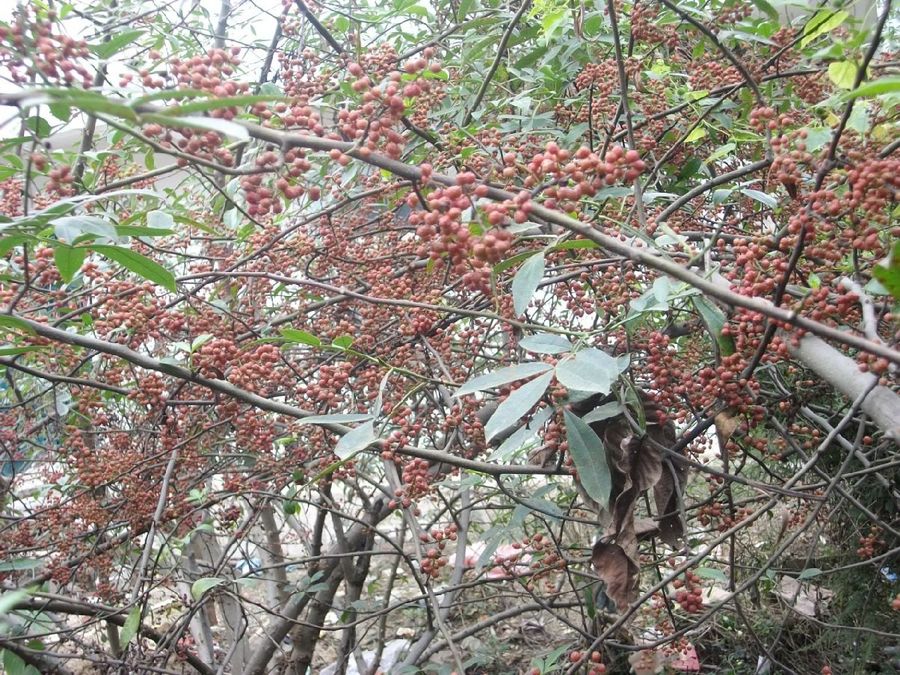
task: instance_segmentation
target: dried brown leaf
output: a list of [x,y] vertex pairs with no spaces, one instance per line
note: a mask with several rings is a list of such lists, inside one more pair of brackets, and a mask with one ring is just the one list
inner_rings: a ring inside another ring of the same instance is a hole
[[741,424],[739,417],[726,410],[717,414],[714,419],[716,427],[723,441],[728,441]]
[[637,565],[618,544],[598,542],[594,544],[592,555],[592,563],[599,577],[606,585],[605,591],[607,595],[616,605],[620,613],[636,598],[636,594],[639,569]]

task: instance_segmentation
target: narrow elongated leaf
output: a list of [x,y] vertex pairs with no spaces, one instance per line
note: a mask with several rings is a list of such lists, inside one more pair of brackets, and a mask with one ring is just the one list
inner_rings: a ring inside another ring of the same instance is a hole
[[280,330],[282,337],[289,341],[316,347],[322,346],[322,342],[319,338],[312,334],[302,330],[290,328],[283,328]]
[[775,208],[778,202],[776,198],[766,193],[757,190],[745,188],[741,190],[743,194],[757,201],[770,208]]
[[519,344],[525,350],[536,353],[555,354],[567,352],[572,350],[573,346],[569,340],[563,336],[559,335],[544,333],[539,333],[522,339]]
[[319,424],[323,425],[332,424],[342,424],[354,422],[358,422],[371,420],[374,417],[370,414],[364,413],[350,413],[346,414],[336,413],[338,414],[316,415],[307,417],[299,420],[299,424]]
[[723,356],[728,356],[734,353],[735,348],[732,336],[722,334],[722,330],[726,322],[725,314],[705,296],[693,296],[692,301],[712,337],[715,339],[720,351]]
[[62,245],[54,247],[54,261],[62,279],[67,283],[71,282],[75,275],[81,267],[84,261],[86,253],[86,249],[81,247],[73,247]]
[[590,411],[586,414],[582,418],[585,423],[589,424],[606,420],[624,413],[624,407],[618,401],[614,401],[599,406]]
[[120,634],[120,641],[123,646],[127,646],[137,634],[139,630],[141,617],[141,605],[135,605],[130,611],[122,627]]
[[457,398],[468,394],[493,388],[536,375],[552,369],[550,365],[538,362],[530,362],[507,367],[475,378],[462,385],[455,394]]
[[588,495],[604,508],[608,510],[612,484],[611,476],[606,455],[606,450],[601,439],[585,421],[564,409],[564,415],[569,451],[578,472],[578,479]]
[[35,331],[27,322],[17,317],[5,315],[0,315],[0,327],[9,328],[33,334]]
[[769,18],[777,21],[779,17],[777,10],[766,0],[751,0],[752,4],[765,13]]
[[0,617],[4,616],[14,609],[18,604],[26,600],[30,595],[27,590],[16,590],[1,594],[0,597]]
[[541,398],[553,379],[553,374],[549,372],[523,385],[518,389],[510,394],[498,407],[485,426],[485,437],[489,441],[500,432],[506,430],[520,420]]
[[111,57],[139,38],[145,32],[142,30],[132,30],[119,33],[109,40],[96,45],[89,47],[100,59],[105,60]]
[[620,361],[600,350],[591,348],[578,352],[574,357],[561,361],[556,368],[556,375],[560,382],[570,390],[606,394],[610,392],[612,384],[628,365]]
[[129,249],[104,245],[92,245],[92,249],[119,264],[143,278],[160,285],[173,292],[177,291],[175,277],[170,272],[154,261]]
[[44,349],[46,347],[38,346],[14,347],[0,346],[0,356],[16,356]]
[[201,596],[209,590],[220,585],[227,583],[226,579],[218,577],[206,577],[195,580],[191,587],[191,594],[194,600],[199,600]]
[[374,421],[369,421],[355,428],[340,438],[334,450],[335,455],[341,460],[345,460],[368,447],[378,439],[374,429]]
[[176,126],[209,130],[240,140],[249,140],[249,132],[242,126],[234,122],[218,118],[204,117],[170,117],[163,115],[144,115],[146,119],[163,123],[169,126]]
[[702,578],[727,583],[728,577],[723,571],[715,568],[705,567],[696,567],[693,571],[696,575]]
[[810,43],[818,37],[833,30],[839,26],[849,17],[849,13],[843,10],[839,11],[826,10],[822,10],[812,17],[806,25],[804,29],[804,36],[801,40],[800,45],[803,49]]
[[847,99],[861,97],[875,96],[883,94],[896,93],[900,92],[900,76],[894,76],[881,78],[862,84],[857,88],[845,93],[842,98]]
[[67,216],[54,219],[49,222],[54,228],[54,232],[58,240],[67,243],[71,243],[80,236],[87,234],[92,234],[114,240],[117,235],[116,229],[113,224],[106,220],[95,216]]
[[280,94],[276,95],[262,94],[249,94],[240,96],[230,96],[194,101],[176,106],[172,109],[166,110],[164,114],[178,116],[230,107],[243,107],[262,102],[267,102],[279,100],[285,98]]
[[174,233],[174,230],[168,229],[155,228],[138,226],[116,226],[116,231],[119,236],[144,237],[155,237],[168,236]]
[[553,413],[553,409],[548,407],[537,412],[532,418],[531,422],[521,427],[508,438],[504,440],[494,453],[489,457],[489,461],[504,461],[514,452],[534,441],[540,429]]
[[543,277],[545,270],[545,257],[543,251],[525,261],[513,279],[512,284],[512,290],[514,309],[517,316],[524,312],[535,293]]
[[18,559],[8,560],[0,563],[0,572],[5,572],[27,570],[35,569],[41,567],[42,564],[40,560],[29,558],[16,558]]

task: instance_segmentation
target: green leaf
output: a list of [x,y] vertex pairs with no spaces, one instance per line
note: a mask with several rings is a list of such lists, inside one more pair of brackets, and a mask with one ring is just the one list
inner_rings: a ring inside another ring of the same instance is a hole
[[894,76],[892,77],[885,77],[862,84],[857,88],[842,95],[843,100],[861,97],[867,97],[900,92],[900,77]]
[[334,424],[343,424],[353,422],[359,422],[371,420],[374,417],[370,414],[364,413],[335,413],[337,414],[315,415],[303,418],[299,420],[298,424],[319,424],[323,425]]
[[40,560],[29,558],[20,558],[16,559],[0,562],[0,572],[4,572],[28,570],[32,570],[41,567],[42,563]]
[[810,43],[818,37],[833,30],[838,27],[849,17],[849,13],[843,10],[839,11],[823,10],[816,13],[805,26],[804,31],[804,36],[801,40],[800,44],[801,48],[804,48]]
[[[523,253],[517,254],[505,260],[498,263],[492,268],[494,273],[498,275],[504,271],[513,267],[520,262],[528,259],[532,255],[529,251]],[[470,230],[474,224],[474,223],[470,224]]]
[[347,335],[342,335],[333,339],[332,346],[339,348],[337,349],[346,350],[353,344],[354,340],[353,336]]
[[895,299],[900,300],[900,241],[896,241],[893,246],[891,253],[887,260],[883,261],[872,267],[872,271],[873,275]]
[[137,634],[139,630],[141,619],[141,606],[136,604],[130,611],[121,629],[120,636],[120,641],[123,646],[127,646]]
[[[44,349],[44,346],[26,346],[22,347],[8,346],[0,346],[0,356],[16,356]],[[0,366],[1,368],[6,366]]]
[[760,11],[764,12],[770,19],[778,21],[779,16],[777,10],[766,0],[751,0],[752,4],[757,7]]
[[129,106],[107,98],[96,92],[82,89],[70,88],[51,88],[41,91],[53,99],[59,104],[63,104],[80,109],[85,112],[107,114],[133,121],[138,121],[137,115]]
[[839,61],[830,63],[828,69],[828,75],[831,80],[837,87],[850,90],[854,87],[858,70],[858,66],[854,63],[850,61]]
[[457,21],[463,21],[472,8],[474,4],[474,0],[461,0],[457,12]]
[[514,452],[532,443],[537,443],[537,434],[553,413],[553,409],[548,406],[535,413],[527,424],[522,426],[503,441],[499,447],[489,456],[488,461],[504,461]]
[[556,375],[560,383],[570,390],[595,393],[609,394],[612,384],[627,367],[619,360],[598,349],[591,348],[580,351],[572,357],[561,361],[556,368]]
[[569,451],[578,473],[578,479],[588,495],[596,501],[603,508],[608,510],[612,486],[612,482],[605,448],[602,441],[599,437],[587,423],[567,410],[563,410],[564,415]]
[[512,393],[499,405],[494,413],[485,425],[484,431],[486,440],[489,441],[501,432],[506,430],[520,420],[534,405],[538,403],[553,379],[553,373],[549,372],[524,384]]
[[0,327],[10,328],[32,334],[36,331],[25,321],[17,317],[6,315],[0,315]]
[[694,573],[701,578],[710,579],[724,583],[728,583],[728,576],[722,571],[718,569],[705,567],[699,567],[694,569]]
[[537,362],[528,362],[500,369],[496,371],[479,376],[467,382],[460,387],[454,395],[458,398],[476,392],[498,387],[516,381],[528,378],[540,373],[544,373],[553,368],[549,364]]
[[114,240],[117,235],[116,228],[108,220],[94,216],[64,216],[48,221],[54,228],[54,232],[58,240],[70,244],[83,235],[90,234]]
[[169,214],[160,210],[155,210],[147,213],[146,218],[148,229],[156,229],[164,231],[172,231],[175,226],[174,218]]
[[306,331],[291,328],[282,328],[280,331],[281,336],[288,341],[307,345],[315,347],[319,347],[323,344],[320,339],[314,335]]
[[171,117],[159,114],[146,114],[142,116],[146,121],[157,122],[169,127],[178,127],[197,128],[216,132],[225,136],[229,136],[238,140],[249,140],[249,133],[243,126],[237,123],[223,119],[207,117]]
[[334,453],[340,460],[346,460],[357,453],[365,449],[379,439],[374,431],[374,421],[369,421],[355,428],[340,438],[334,449]]
[[542,280],[545,270],[545,254],[541,252],[526,260],[512,280],[512,290],[514,309],[516,316],[523,314]]
[[27,665],[23,659],[13,652],[7,649],[3,651],[3,667],[6,675],[25,675],[27,671]]
[[227,583],[227,579],[216,577],[207,577],[196,580],[191,587],[191,594],[194,600],[198,600],[209,590],[213,588]]
[[136,29],[117,34],[109,40],[89,47],[101,60],[107,60],[143,35],[144,31]]
[[523,338],[518,344],[521,348],[534,353],[553,354],[557,354],[567,352],[572,350],[573,346],[569,340],[561,335],[545,333],[539,333],[534,335]]
[[705,128],[701,126],[697,126],[691,131],[685,139],[685,143],[692,143],[701,140],[707,136],[707,132]]
[[732,142],[724,144],[712,152],[706,160],[707,163],[714,162],[728,155],[736,149],[736,143]]
[[804,580],[813,578],[820,575],[822,572],[822,570],[818,568],[809,568],[802,570],[798,576],[798,580]]
[[722,356],[729,356],[734,353],[735,349],[733,338],[729,335],[722,335],[722,330],[725,325],[727,320],[724,312],[704,296],[692,296],[692,302],[700,315],[710,334],[716,342]]
[[603,421],[619,415],[624,412],[624,407],[618,401],[614,401],[599,406],[590,411],[582,417],[583,421],[588,424]]
[[34,237],[27,235],[20,235],[13,235],[0,239],[0,258],[4,257],[9,251],[18,246],[34,241]]
[[571,17],[568,7],[564,5],[546,12],[541,19],[542,36],[545,42],[549,42],[554,36]]
[[[572,239],[554,245],[552,248],[558,250],[594,249],[600,246],[591,240],[583,239]],[[629,191],[633,193],[633,189]]]
[[91,249],[120,264],[127,269],[141,277],[159,285],[173,292],[177,292],[175,277],[167,270],[159,264],[140,254],[125,248],[103,245],[92,245]]
[[54,258],[56,266],[63,280],[67,283],[71,282],[75,275],[80,269],[84,261],[86,254],[86,249],[81,247],[72,247],[64,245],[59,245],[54,248]]
[[119,236],[142,237],[158,237],[167,236],[174,234],[174,230],[148,227],[132,226],[122,225],[124,226],[116,226],[116,232]]
[[2,617],[10,612],[20,603],[26,600],[30,595],[28,591],[23,589],[3,593],[0,597],[0,617]]
[[63,122],[69,122],[72,114],[71,107],[63,103],[50,103],[48,107],[52,115]]
[[52,128],[50,124],[40,116],[31,116],[24,120],[24,126],[38,137],[45,138],[51,134]]
[[634,195],[634,189],[632,188],[621,186],[610,186],[612,187],[603,188],[597,191],[597,192],[593,199],[600,200],[605,200],[611,198],[622,198]]
[[744,188],[740,191],[745,195],[757,201],[770,208],[775,208],[778,203],[776,198],[766,193],[752,189]]
[[164,111],[164,115],[178,116],[231,107],[244,107],[258,103],[276,101],[283,99],[283,95],[259,94],[255,95],[231,96],[217,98],[211,98],[175,106]]

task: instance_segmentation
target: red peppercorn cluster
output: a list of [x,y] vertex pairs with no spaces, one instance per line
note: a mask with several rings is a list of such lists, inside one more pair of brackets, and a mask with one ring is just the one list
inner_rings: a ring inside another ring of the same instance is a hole
[[86,89],[92,87],[93,75],[84,61],[91,55],[86,41],[54,33],[55,11],[49,11],[45,20],[30,15],[36,10],[30,5],[23,3],[17,9],[18,18],[8,26],[0,26],[0,68],[5,70],[13,82],[19,85],[26,85],[34,79],[58,85],[77,85]]
[[640,1],[634,3],[631,12],[631,32],[633,39],[650,44],[664,44],[671,49],[676,48],[680,41],[677,30],[671,25],[660,25],[658,7],[650,2]]
[[674,597],[675,601],[688,613],[699,613],[703,607],[701,580],[699,576],[689,570],[685,572],[682,578],[677,578],[671,583],[676,590]]
[[546,146],[543,153],[536,154],[528,164],[529,175],[524,182],[525,187],[530,188],[548,184],[543,191],[545,207],[567,211],[574,209],[580,197],[593,197],[600,188],[620,182],[632,183],[647,167],[636,149],[625,150],[622,146],[616,145],[610,148],[603,157],[582,145],[574,154],[551,141]]
[[868,534],[864,535],[859,538],[859,546],[857,549],[857,555],[862,559],[867,559],[872,557],[885,546],[885,542],[881,535],[881,529],[875,525],[871,525]]
[[539,532],[524,538],[519,542],[513,543],[513,547],[528,552],[531,559],[529,566],[529,577],[525,585],[527,589],[532,590],[536,589],[539,582],[544,581],[544,592],[553,593],[555,588],[555,573],[566,568],[567,562],[552,540],[546,537]]
[[[587,675],[603,675],[607,672],[607,668],[603,662],[601,652],[594,650],[588,656],[585,652],[578,650],[574,650],[568,653],[568,659],[571,664],[579,663],[587,657]],[[541,672],[539,668],[534,668],[528,673],[531,675],[540,675]]]
[[419,536],[421,542],[429,546],[424,552],[425,557],[421,562],[421,571],[432,578],[437,578],[444,567],[449,563],[444,551],[448,542],[456,541],[458,536],[458,527],[454,522],[443,528],[434,528],[429,532],[422,532]]
[[729,6],[721,8],[716,14],[714,25],[721,26],[738,23],[752,15],[754,8],[750,3],[739,2]]
[[[425,243],[418,253],[436,261],[446,257],[448,264],[455,273],[460,274],[466,287],[475,290],[487,290],[490,276],[490,264],[500,261],[511,246],[512,236],[507,230],[492,228],[485,233],[480,225],[464,221],[464,214],[475,207],[474,198],[485,188],[475,189],[476,176],[470,172],[457,174],[456,185],[436,189],[428,195],[426,203],[427,212],[415,211],[409,217],[410,224],[416,226],[416,233]],[[430,164],[421,165],[423,182],[428,182],[433,171]],[[417,194],[410,194],[406,202],[413,207],[421,205]],[[502,221],[502,216],[492,215],[499,212],[492,208],[487,217],[496,221]]]
[[[249,89],[249,83],[228,79],[235,73],[235,67],[241,63],[239,47],[233,47],[229,50],[214,48],[209,50],[204,54],[199,54],[183,60],[175,56],[169,60],[169,78],[179,88],[187,88],[205,91],[211,95],[220,98],[245,94]],[[239,110],[235,107],[221,107],[210,110],[210,116],[229,120],[234,118]],[[140,70],[139,74],[145,87],[150,88],[160,88],[166,83],[159,78],[153,79],[148,70]]]

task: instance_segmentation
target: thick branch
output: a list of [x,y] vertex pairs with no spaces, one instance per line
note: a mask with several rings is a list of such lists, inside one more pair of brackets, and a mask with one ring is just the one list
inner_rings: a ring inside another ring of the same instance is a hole
[[[874,374],[860,372],[858,364],[851,358],[844,355],[817,337],[808,335],[803,337],[797,346],[792,345],[790,336],[784,335],[790,353],[835,389],[850,399],[855,399],[863,392],[870,388],[879,378]],[[900,440],[900,396],[886,386],[875,386],[861,405],[861,410],[867,414],[877,426],[895,441]]]

